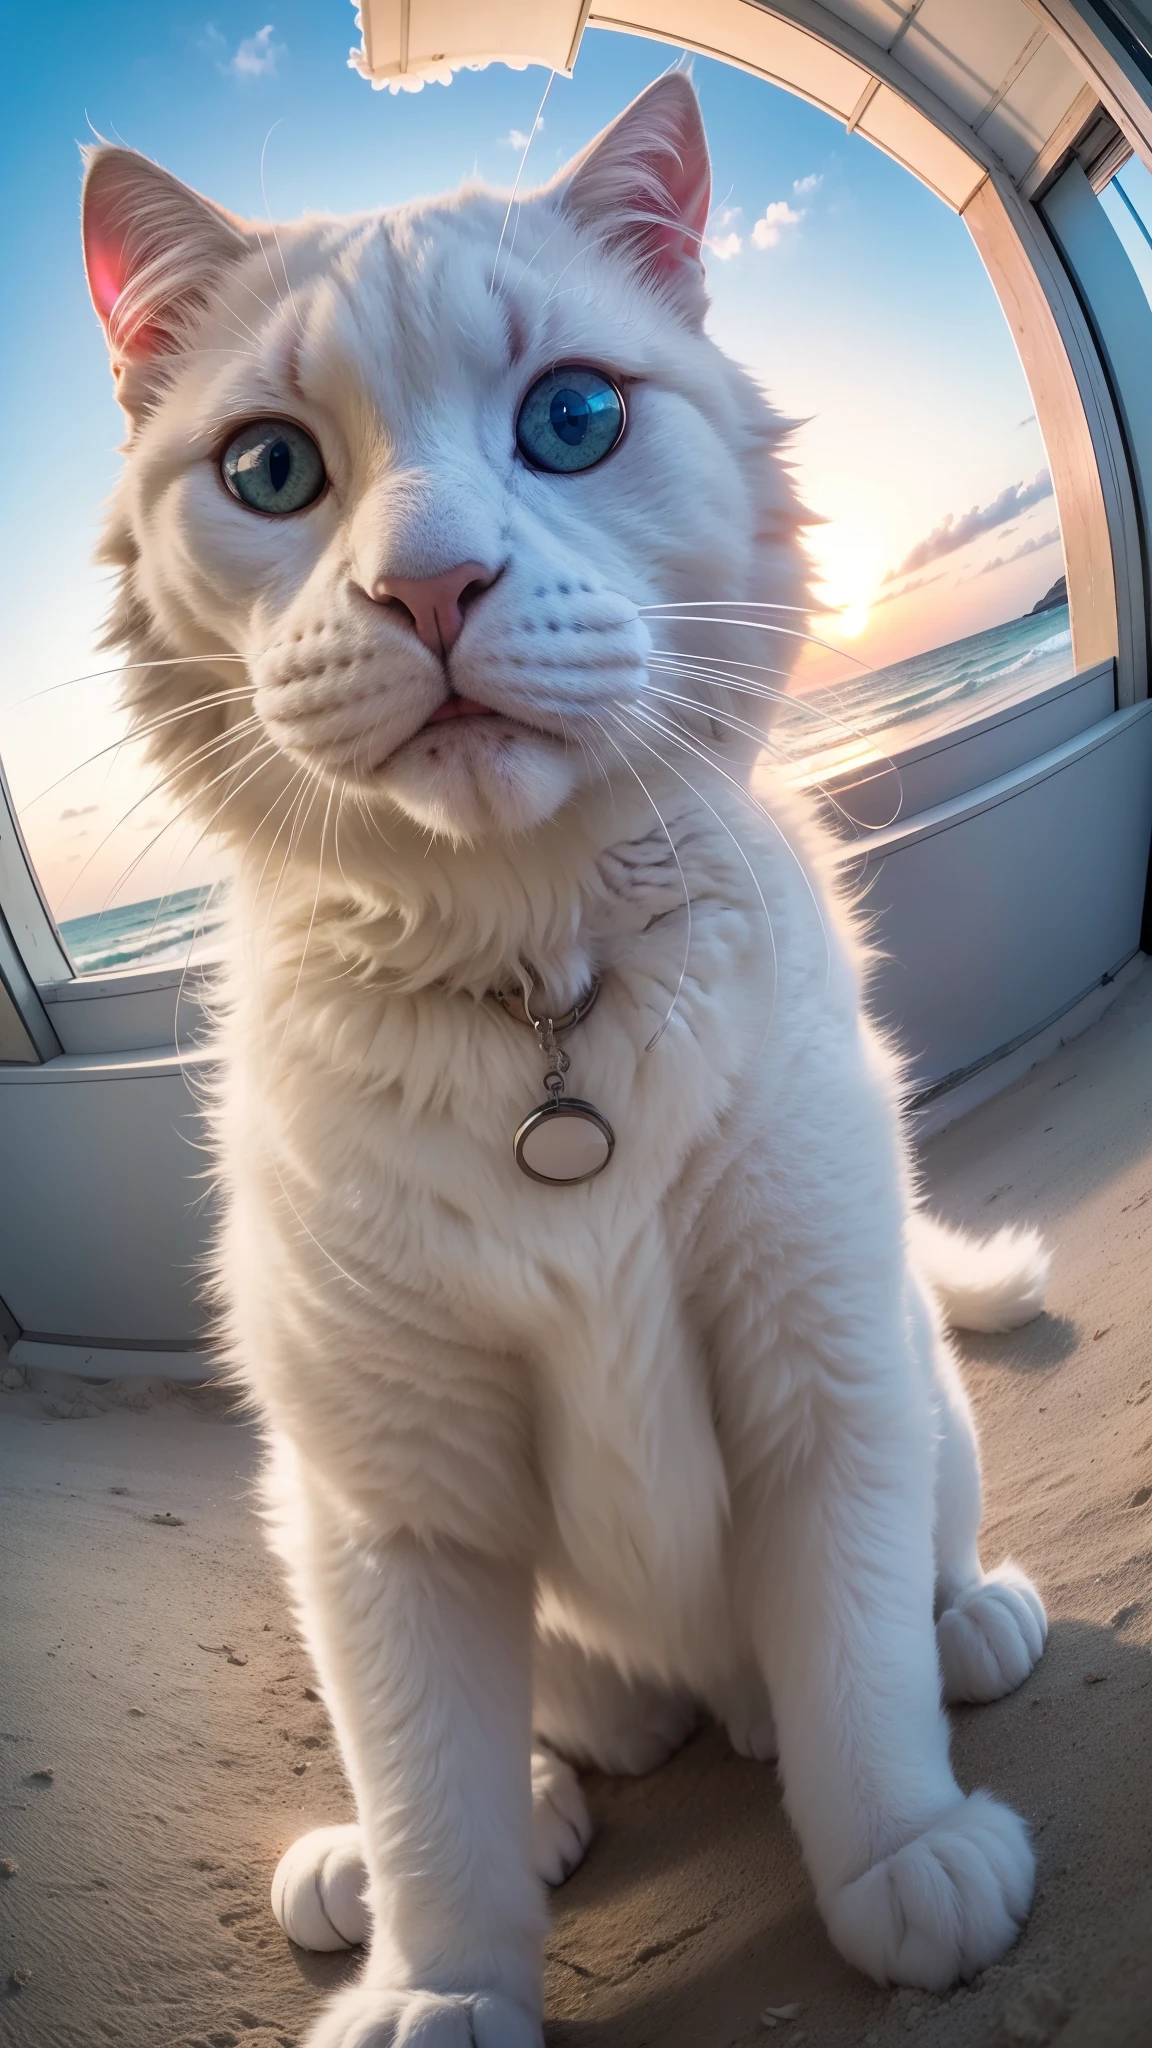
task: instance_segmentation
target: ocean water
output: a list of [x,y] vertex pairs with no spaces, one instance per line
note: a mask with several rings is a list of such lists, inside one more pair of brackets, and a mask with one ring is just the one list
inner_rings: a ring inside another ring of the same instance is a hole
[[[772,732],[801,770],[800,779],[812,780],[927,737],[938,730],[993,711],[1069,677],[1073,671],[1067,606],[1013,621],[837,685],[800,695],[779,716]],[[223,921],[225,897],[219,885],[210,885],[65,921],[59,928],[79,972],[105,972],[119,968],[183,964],[195,952],[211,952],[212,935]]]
[[224,912],[224,893],[218,884],[184,890],[168,896],[117,907],[61,922],[59,929],[76,969],[84,974],[130,967],[183,965],[195,951],[209,950],[211,935],[221,924]]
[[798,713],[789,715],[789,722],[799,738],[798,716],[803,716],[812,750],[852,735],[856,740],[883,737],[887,749],[905,746],[974,717],[984,716],[1072,676],[1073,664],[1068,606],[1064,605],[1050,611],[1018,619],[831,686],[796,696]]

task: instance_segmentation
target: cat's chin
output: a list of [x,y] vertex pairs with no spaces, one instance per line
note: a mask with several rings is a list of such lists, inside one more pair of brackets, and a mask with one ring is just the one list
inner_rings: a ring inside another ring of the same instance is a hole
[[467,843],[528,832],[549,820],[574,793],[583,778],[583,759],[555,739],[502,719],[459,719],[425,728],[387,763],[377,778],[377,785],[411,820],[440,837]]

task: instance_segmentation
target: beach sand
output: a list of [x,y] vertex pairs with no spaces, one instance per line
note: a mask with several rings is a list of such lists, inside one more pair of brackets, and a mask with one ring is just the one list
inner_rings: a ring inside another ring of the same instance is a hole
[[[958,1776],[1010,1799],[1032,1822],[1040,1866],[1036,1910],[1017,1948],[973,1986],[941,1999],[878,1990],[835,1958],[818,1919],[771,1768],[741,1761],[709,1730],[646,1781],[588,1780],[598,1832],[585,1864],[554,1897],[547,1982],[550,2048],[726,2048],[772,2039],[784,2048],[890,2048],[912,2036],[938,2048],[1149,2048],[1152,2033],[1152,971],[1146,972],[1091,1032],[924,1148],[925,1179],[941,1215],[983,1229],[1022,1218],[1042,1225],[1056,1250],[1049,1312],[1024,1332],[962,1343],[983,1436],[987,1481],[985,1562],[1013,1554],[1041,1585],[1052,1630],[1040,1668],[1015,1697],[953,1715]],[[48,1381],[0,1396],[0,1484],[3,1488],[0,1870],[0,2038],[12,2048],[284,2048],[301,2040],[327,1989],[355,1972],[355,1957],[310,1957],[288,1946],[271,1917],[267,1888],[278,1854],[303,1828],[351,1813],[334,1746],[250,1501],[255,1437],[213,1394],[176,1394],[134,1411],[105,1394],[79,1403],[105,1411],[64,1416],[74,1397]],[[766,2027],[766,2007],[800,2009]]]

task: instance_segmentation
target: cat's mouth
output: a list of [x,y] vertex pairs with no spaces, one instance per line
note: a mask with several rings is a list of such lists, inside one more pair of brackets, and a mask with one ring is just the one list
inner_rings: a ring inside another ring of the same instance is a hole
[[421,731],[434,725],[458,718],[496,717],[502,715],[491,707],[467,696],[451,695],[430,715]]
[[[441,751],[438,744],[422,746],[421,742],[438,741],[445,727],[460,732],[460,744],[466,756],[475,752],[465,736],[484,729],[492,734],[490,744],[499,748],[502,742],[511,741],[516,733],[538,740],[557,740],[559,735],[516,714],[466,695],[452,692],[407,739],[396,744],[384,757],[373,762],[373,772],[381,772],[410,750],[435,760]],[[454,757],[456,747],[448,749]]]
[[482,722],[515,728],[539,738],[559,737],[545,727],[528,720],[522,716],[465,695],[453,693],[437,707],[411,737],[416,742],[443,725],[463,723],[476,724]]
[[410,737],[367,765],[367,775],[381,781],[388,797],[424,828],[459,839],[479,839],[492,832],[521,832],[534,829],[570,798],[579,781],[579,766],[573,763],[566,738],[503,707],[451,690]]

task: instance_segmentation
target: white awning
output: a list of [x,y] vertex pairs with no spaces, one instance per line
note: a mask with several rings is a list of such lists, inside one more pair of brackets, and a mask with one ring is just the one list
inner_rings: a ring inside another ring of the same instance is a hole
[[569,76],[589,10],[584,0],[463,0],[360,0],[356,19],[362,35],[361,51],[352,53],[351,63],[376,87],[417,90],[426,82],[448,83],[453,69],[482,67],[497,60],[518,69],[534,63]]
[[1044,15],[1022,0],[778,0],[553,0],[361,0],[362,48],[351,60],[374,85],[413,90],[428,80],[449,80],[452,70],[501,60],[519,68],[532,63],[569,75],[586,27],[635,34],[729,61],[802,96],[868,138],[912,171],[953,208],[962,211],[990,168],[1003,169],[1026,191],[1091,118],[1097,99]]

